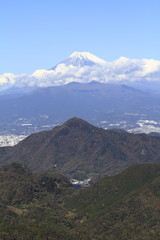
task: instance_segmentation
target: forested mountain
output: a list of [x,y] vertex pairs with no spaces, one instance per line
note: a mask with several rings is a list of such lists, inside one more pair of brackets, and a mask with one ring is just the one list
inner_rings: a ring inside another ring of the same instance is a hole
[[51,239],[58,240],[115,240],[122,240],[126,239],[135,240],[143,239],[148,240],[158,240],[160,236],[160,231],[159,227],[160,219],[160,164],[145,164],[131,167],[116,176],[104,177],[90,187],[83,189],[74,189],[66,178],[60,175],[46,173],[34,174],[27,168],[17,163],[12,163],[11,165],[0,167],[0,239],[13,240],[28,240],[32,239],[41,240]]
[[101,128],[94,127],[85,121],[78,118],[72,118],[63,124],[49,131],[45,131],[33,134],[28,137],[15,146],[11,147],[4,147],[0,148],[0,164],[2,165],[17,161],[26,165],[35,172],[51,172],[63,174],[70,178],[84,179],[89,177],[95,179],[104,175],[112,175],[121,171],[128,166],[141,163],[160,163],[160,140],[159,136],[151,136],[144,134],[133,134],[118,130],[105,130]]

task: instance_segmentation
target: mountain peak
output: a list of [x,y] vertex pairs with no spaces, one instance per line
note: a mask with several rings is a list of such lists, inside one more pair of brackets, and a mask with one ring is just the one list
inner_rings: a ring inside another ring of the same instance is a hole
[[[71,66],[81,67],[86,66],[103,65],[107,63],[107,62],[100,58],[99,58],[92,54],[88,52],[73,52],[70,56],[60,63],[61,64],[63,64],[67,66],[73,65]],[[59,66],[59,64],[54,67],[50,69],[53,70],[58,66]]]
[[66,127],[66,126],[70,128],[77,128],[87,130],[91,130],[89,129],[96,128],[84,120],[81,119],[76,117],[74,117],[70,119],[63,124],[62,127]]
[[75,60],[77,64],[78,62],[80,66],[83,65],[91,65],[100,64],[98,65],[104,64],[107,62],[103,60],[104,59],[99,58],[96,56],[88,52],[74,52],[67,58],[71,60],[71,58],[74,64]]
[[93,55],[91,53],[87,52],[78,52],[76,51],[72,53],[69,57],[76,57],[80,58],[83,57],[87,57],[89,55]]
[[103,60],[102,59],[97,57],[97,56],[94,55],[89,52],[74,52],[68,57],[70,58],[74,58],[85,59],[90,60],[96,62],[94,63],[104,64],[107,62]]

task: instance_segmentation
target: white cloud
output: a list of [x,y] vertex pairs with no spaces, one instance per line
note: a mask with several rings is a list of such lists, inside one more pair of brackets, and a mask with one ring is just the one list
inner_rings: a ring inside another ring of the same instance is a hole
[[0,76],[0,91],[14,86],[17,87],[23,87],[28,86],[32,87],[37,86],[41,87],[54,86],[61,85],[69,83],[73,81],[82,82],[87,82],[95,80],[102,82],[114,82],[121,81],[119,82],[132,81],[139,81],[143,80],[154,81],[160,81],[160,61],[149,59],[144,59],[140,60],[134,59],[130,59],[122,57],[117,60],[112,62],[106,62],[106,64],[89,66],[78,67],[71,65],[67,66],[63,63],[60,64],[53,70],[48,71],[43,69],[35,71],[32,75],[23,74],[19,75],[14,75],[10,73],[6,73]]
[[15,76],[13,74],[9,73],[6,73],[0,76],[0,84],[9,83],[10,84],[14,84],[15,82],[14,78],[15,80]]
[[143,75],[145,75],[150,74],[155,72],[160,71],[160,61],[155,60],[151,59],[145,59],[143,60],[144,62],[143,71]]

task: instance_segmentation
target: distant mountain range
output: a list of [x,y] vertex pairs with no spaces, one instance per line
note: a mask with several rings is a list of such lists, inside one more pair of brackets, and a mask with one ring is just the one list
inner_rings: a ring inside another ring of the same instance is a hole
[[[133,130],[137,128],[137,132],[151,132],[158,131],[159,127],[160,111],[160,94],[147,93],[124,85],[105,84],[93,81],[89,83],[72,83],[62,86],[43,88],[39,88],[31,92],[26,93],[10,94],[0,95],[0,130],[9,134],[11,133],[16,134],[28,134],[45,129],[50,129],[57,125],[61,124],[70,118],[75,117],[75,116],[86,120],[94,125],[106,128],[122,128],[126,130]],[[143,123],[153,127],[150,128],[142,128]]]
[[90,53],[86,52],[75,52],[69,56],[69,57],[57,64],[48,71],[43,69],[35,71],[34,73],[30,75],[26,74],[16,75],[10,73],[6,73],[0,76],[0,90],[3,91],[10,89],[10,92],[20,89],[24,92],[26,88],[31,89],[38,87],[58,86],[67,84],[73,82],[78,82],[85,83],[93,81],[97,81],[103,83],[120,84],[124,84],[132,86],[141,89],[145,90],[160,91],[160,61],[151,59],[129,59],[124,57],[120,57],[119,59],[112,62],[108,62],[101,59]]
[[124,131],[109,130],[105,130],[101,128],[97,128],[82,120],[77,118],[72,118],[62,125],[55,128],[53,130],[40,132],[29,136],[14,147],[4,147],[0,148],[0,164],[2,165],[17,161],[26,165],[35,172],[51,172],[63,174],[70,178],[82,179],[90,177],[96,179],[104,175],[112,175],[121,171],[128,166],[143,163],[160,163],[160,137],[146,135],[144,134],[131,134]]
[[22,134],[26,135],[43,130],[51,129],[54,126],[61,124],[70,118],[75,117],[83,118],[94,125],[109,129],[112,128],[120,128],[134,132],[160,132],[160,87],[159,83],[160,75],[160,61],[152,60],[131,60],[123,57],[111,63],[105,61],[87,52],[75,52],[67,58],[49,70],[39,70],[31,75],[24,74],[16,77],[12,74],[5,74],[0,77],[1,90],[0,93],[0,128],[1,134]]

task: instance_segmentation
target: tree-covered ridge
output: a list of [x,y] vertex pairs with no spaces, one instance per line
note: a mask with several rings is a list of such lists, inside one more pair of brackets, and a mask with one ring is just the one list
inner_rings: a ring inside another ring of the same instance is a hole
[[91,186],[85,189],[74,189],[66,178],[60,175],[46,173],[34,174],[27,168],[17,163],[0,168],[0,239],[7,240],[33,239],[42,240],[50,239],[59,240],[115,240],[140,240],[156,240],[160,239],[160,231],[159,227],[160,221],[160,164],[145,164],[130,167],[118,175],[103,178]]
[[65,219],[66,211],[63,206],[64,197],[73,192],[74,190],[69,181],[64,177],[60,175],[45,173],[35,174],[33,175],[29,169],[23,166],[18,163],[12,163],[11,165],[2,167],[0,171],[0,239],[65,239],[64,236],[66,236],[66,239],[71,239],[68,234],[69,234],[67,227],[67,221],[63,220]]
[[2,165],[17,161],[28,166],[33,172],[52,172],[65,175],[70,178],[82,179],[91,177],[93,179],[107,175],[113,175],[134,164],[147,163],[160,163],[160,137],[155,137],[144,134],[131,134],[124,131],[116,130],[105,130],[101,128],[97,128],[82,120],[77,118],[72,118],[62,125],[55,128],[53,130],[40,132],[29,136],[17,145],[13,147],[6,147],[0,148],[0,165]]
[[160,222],[160,165],[144,164],[145,165],[132,166],[116,176],[109,177],[105,177],[89,188],[83,190],[75,195],[68,201],[68,205],[79,213],[84,217],[85,216],[87,220],[77,228],[80,229],[78,230],[90,235],[90,239],[103,240],[117,240],[132,239],[137,240],[141,239],[148,240],[156,240],[160,239],[160,230],[159,226]]

